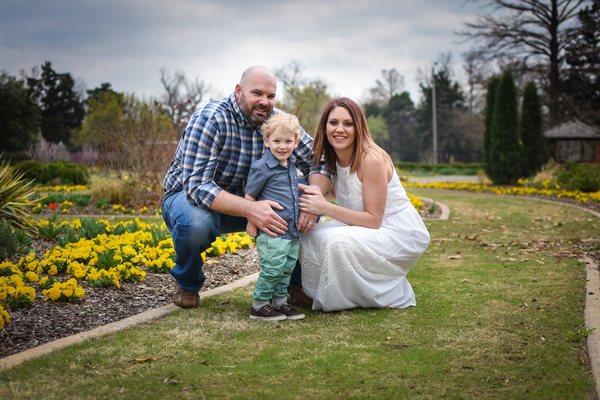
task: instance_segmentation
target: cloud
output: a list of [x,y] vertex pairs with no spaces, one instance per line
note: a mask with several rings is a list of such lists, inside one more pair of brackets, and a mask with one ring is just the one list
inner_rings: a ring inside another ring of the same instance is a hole
[[406,0],[398,1],[370,0],[324,1],[209,1],[108,0],[104,1],[8,1],[0,17],[0,57],[3,61],[2,67],[11,73],[51,60],[58,71],[68,71],[87,82],[89,88],[107,80],[120,90],[151,96],[159,94],[159,70],[163,66],[170,70],[180,70],[192,77],[199,76],[223,94],[231,92],[245,66],[264,63],[275,68],[295,59],[303,62],[307,76],[321,78],[330,83],[335,92],[357,98],[373,83],[383,68],[397,68],[405,77],[406,84],[414,99],[418,94],[416,80],[417,68],[427,68],[439,53],[464,49],[466,45],[457,44],[453,32],[474,15],[474,8],[465,8],[463,1]]

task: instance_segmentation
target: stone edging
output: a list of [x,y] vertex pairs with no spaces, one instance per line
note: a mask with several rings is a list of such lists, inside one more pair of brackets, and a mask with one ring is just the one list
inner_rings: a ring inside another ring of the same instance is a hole
[[441,208],[441,215],[437,218],[424,218],[422,219],[429,220],[448,220],[450,216],[450,211],[449,207],[445,204],[433,199],[425,197],[419,196],[422,200],[428,201],[434,203]]
[[[0,359],[0,371],[14,367],[26,361],[43,356],[52,352],[89,339],[120,331],[140,324],[145,323],[180,309],[180,308],[171,303],[161,307],[145,311],[139,314],[86,331],[52,341],[36,347]],[[258,273],[255,273],[225,285],[200,293],[201,300],[210,297],[239,288],[247,286],[255,282],[258,277]]]
[[592,371],[592,375],[595,381],[596,394],[600,397],[600,266],[587,256],[582,259],[587,264],[586,269],[587,286],[586,284],[586,296],[584,313],[585,317],[585,325],[590,330],[587,339],[587,344],[589,359]]

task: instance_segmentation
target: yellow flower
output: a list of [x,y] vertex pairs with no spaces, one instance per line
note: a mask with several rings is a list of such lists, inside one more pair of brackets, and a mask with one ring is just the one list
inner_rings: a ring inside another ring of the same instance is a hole
[[25,277],[26,277],[28,281],[33,282],[37,282],[39,279],[38,275],[35,272],[29,271],[25,273]]
[[9,323],[11,319],[10,315],[6,309],[0,304],[0,330],[1,330]]

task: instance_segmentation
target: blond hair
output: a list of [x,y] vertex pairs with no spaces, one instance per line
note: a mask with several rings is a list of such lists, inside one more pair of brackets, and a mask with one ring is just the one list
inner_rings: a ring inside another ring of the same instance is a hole
[[281,112],[276,114],[271,117],[263,124],[262,129],[264,139],[268,139],[270,135],[276,131],[282,130],[285,132],[293,134],[296,140],[299,141],[301,136],[302,129],[300,125],[299,121],[297,117],[293,115]]

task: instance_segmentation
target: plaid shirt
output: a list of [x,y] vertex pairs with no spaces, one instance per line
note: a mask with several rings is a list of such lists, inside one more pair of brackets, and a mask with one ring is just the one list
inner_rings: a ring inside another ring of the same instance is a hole
[[[223,190],[236,195],[243,196],[245,183],[248,175],[251,163],[261,157],[265,151],[262,133],[259,127],[254,127],[242,112],[233,94],[219,101],[212,101],[192,115],[186,127],[168,171],[164,179],[165,197],[185,189],[188,199],[200,207],[209,208],[219,192]],[[314,168],[311,163],[312,149],[312,138],[303,130],[299,145],[294,151],[298,167],[305,176],[314,173],[320,173],[332,177],[324,163]]]

